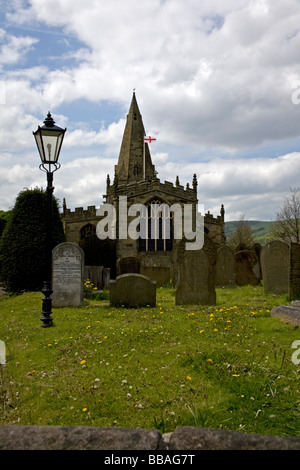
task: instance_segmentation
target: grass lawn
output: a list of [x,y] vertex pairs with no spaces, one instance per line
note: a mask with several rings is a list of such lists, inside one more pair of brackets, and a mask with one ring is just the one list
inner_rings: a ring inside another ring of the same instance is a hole
[[177,426],[198,426],[252,433],[300,437],[300,412],[299,379],[300,365],[292,362],[292,343],[300,338],[300,329],[279,319],[269,317],[273,306],[287,303],[286,296],[265,294],[262,286],[247,287],[232,289],[217,289],[217,306],[175,306],[173,289],[163,288],[157,289],[157,307],[136,309],[110,308],[108,300],[86,300],[84,307],[53,309],[54,327],[41,328],[42,293],[26,293],[16,297],[0,296],[0,338],[6,345],[6,366],[0,366],[0,425],[77,425],[158,428],[162,433],[173,431]]

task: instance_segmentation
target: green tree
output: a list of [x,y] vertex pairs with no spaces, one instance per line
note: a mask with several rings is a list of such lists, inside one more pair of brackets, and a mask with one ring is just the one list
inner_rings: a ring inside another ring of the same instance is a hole
[[233,251],[237,251],[246,249],[250,249],[253,245],[253,238],[251,228],[244,219],[244,215],[240,216],[240,220],[235,223],[235,229],[232,235],[228,238],[227,243]]
[[[47,199],[46,191],[37,188],[32,190],[25,190],[19,193],[10,217],[6,225],[0,240],[0,280],[4,287],[9,292],[32,291],[41,290],[45,275],[45,265],[46,221]],[[53,247],[60,243],[65,241],[63,226],[59,211],[57,200],[53,196]]]

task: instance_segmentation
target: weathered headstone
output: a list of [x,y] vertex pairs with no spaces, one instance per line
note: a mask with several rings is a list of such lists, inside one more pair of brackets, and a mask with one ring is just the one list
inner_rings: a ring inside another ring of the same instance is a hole
[[84,252],[76,243],[67,242],[57,245],[52,252],[52,285],[53,287],[52,302],[53,307],[80,306],[83,301],[83,285],[84,263]]
[[175,296],[175,301],[176,305],[200,304],[205,305],[216,305],[215,278],[216,248],[214,244],[207,235],[205,235],[203,248],[199,250],[185,250],[185,241],[182,240],[178,249],[178,262],[179,266],[178,283]]
[[300,299],[300,244],[295,243],[291,243],[290,252],[290,263],[289,286],[289,296],[291,300]]
[[254,252],[257,256],[258,260],[257,264],[254,266],[253,270],[257,278],[259,278],[261,281],[262,279],[261,258],[261,254],[262,246],[257,242],[252,246],[250,251]]
[[109,289],[110,277],[110,268],[103,268],[102,275],[102,279],[103,289]]
[[84,269],[84,279],[89,279],[97,289],[102,289],[103,287],[103,278],[102,280],[103,274],[103,266],[85,266]]
[[226,245],[223,245],[217,249],[216,267],[215,284],[216,287],[236,287],[235,276],[235,257],[234,253],[232,249]]
[[238,286],[249,285],[258,285],[260,282],[260,278],[259,278],[257,266],[259,262],[258,258],[256,254],[248,250],[242,250],[235,254],[236,266],[236,283]]
[[156,305],[156,282],[151,280],[145,276],[135,273],[127,273],[117,277],[116,280],[110,280],[110,306],[123,306],[129,308],[146,307],[144,306],[155,307]]
[[290,249],[287,243],[280,241],[270,241],[262,248],[261,255],[261,261],[264,289],[266,293],[283,294],[289,292],[290,260]]

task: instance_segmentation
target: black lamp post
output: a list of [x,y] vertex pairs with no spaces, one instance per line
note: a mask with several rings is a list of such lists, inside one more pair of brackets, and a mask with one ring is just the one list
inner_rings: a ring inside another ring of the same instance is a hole
[[52,288],[52,230],[53,208],[52,196],[54,188],[52,185],[53,181],[53,173],[60,168],[61,165],[58,162],[59,155],[66,130],[56,126],[49,111],[42,127],[38,126],[37,131],[33,132],[42,163],[40,164],[39,168],[47,173],[47,203],[46,248],[46,280],[45,278],[42,291],[44,295],[42,306],[42,315],[41,320],[43,323],[42,327],[48,327],[52,325],[53,318],[51,317],[52,311],[52,300],[51,295],[53,291]]

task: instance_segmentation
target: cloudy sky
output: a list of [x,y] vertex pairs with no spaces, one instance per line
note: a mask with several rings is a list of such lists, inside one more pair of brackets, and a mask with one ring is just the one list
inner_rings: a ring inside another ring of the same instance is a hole
[[226,220],[237,220],[242,216],[254,220],[275,220],[276,213],[290,189],[300,185],[300,0],[54,0],[0,0],[0,209],[7,210],[13,207],[17,195],[25,187],[46,186],[45,174],[39,170],[39,158],[32,133],[43,121],[50,109],[57,125],[68,128],[60,157],[61,169],[54,174],[55,195],[61,202],[65,196],[68,208],[102,204],[107,173],[112,177],[134,88],[147,133],[158,140],[150,145],[151,155],[160,179],[174,182],[178,174],[181,184],[191,183],[193,174],[198,175],[198,199],[205,209],[218,216],[221,204],[225,204]]

